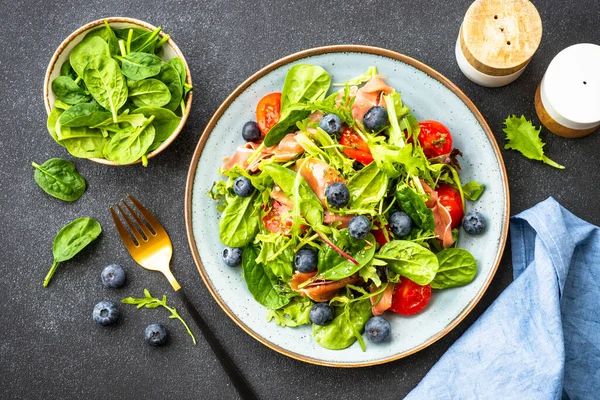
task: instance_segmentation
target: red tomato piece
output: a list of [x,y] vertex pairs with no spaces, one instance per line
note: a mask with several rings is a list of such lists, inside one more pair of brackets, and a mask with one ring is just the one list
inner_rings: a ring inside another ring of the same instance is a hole
[[431,158],[450,153],[452,150],[452,136],[449,130],[442,124],[436,121],[430,120],[419,122],[420,132],[418,138],[425,155],[427,158]]
[[436,189],[440,203],[447,209],[452,219],[451,226],[452,229],[456,228],[460,225],[464,215],[463,205],[460,193],[457,189],[452,186],[448,184],[440,184]]
[[263,219],[263,222],[266,228],[272,232],[279,233],[288,234],[293,223],[292,217],[288,213],[292,210],[278,201],[273,201],[271,209]]
[[265,135],[279,121],[280,117],[281,97],[281,93],[276,92],[265,96],[261,99],[257,105],[256,112],[257,121],[260,131]]
[[340,145],[348,146],[343,149],[344,154],[350,158],[354,159],[359,162],[365,165],[369,164],[374,160],[367,144],[352,128],[346,128],[343,132],[340,139]]
[[402,277],[400,283],[395,285],[390,310],[398,314],[407,315],[412,315],[417,313],[423,309],[427,304],[431,296],[431,288],[430,284],[422,286],[417,284],[408,278]]
[[[378,243],[382,246],[386,244],[387,242],[391,240],[392,236],[392,234],[389,225],[385,225],[382,229],[380,225],[380,224],[377,220],[374,224],[379,228],[375,230],[370,231],[374,236],[377,242]],[[387,239],[384,232],[384,231],[384,230],[387,231]]]

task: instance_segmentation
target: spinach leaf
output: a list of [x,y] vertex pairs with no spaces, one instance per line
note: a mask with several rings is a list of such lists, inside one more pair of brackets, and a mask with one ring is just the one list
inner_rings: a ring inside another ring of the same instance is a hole
[[83,103],[77,104],[64,111],[58,120],[61,126],[66,127],[91,127],[102,122],[108,118],[111,118],[111,113],[107,111],[96,102],[92,102],[88,103]]
[[299,110],[291,110],[284,118],[280,119],[278,123],[270,129],[268,133],[265,138],[264,143],[267,147],[273,146],[279,143],[287,134],[292,132],[296,130],[296,124],[310,115],[311,111]]
[[423,199],[415,190],[411,188],[405,183],[400,183],[397,188],[396,194],[396,198],[400,206],[405,213],[408,214],[418,227],[428,230],[433,231],[435,227],[433,212],[427,208]]
[[85,66],[83,72],[83,78],[89,91],[94,98],[101,106],[110,111],[113,117],[113,121],[116,121],[118,110],[127,101],[128,93],[126,82],[117,62],[108,56],[101,55],[90,58],[89,62]]
[[141,80],[155,76],[159,74],[163,62],[161,58],[153,54],[136,52],[132,52],[123,57],[119,56],[115,57],[121,62],[121,70],[126,77],[133,80]]
[[420,285],[425,285],[430,283],[434,278],[439,268],[439,264],[435,254],[426,248],[416,243],[403,240],[394,240],[385,244],[380,250],[376,257],[388,263],[388,268],[396,273],[409,279]]
[[[79,158],[97,158],[104,157],[104,153],[103,151],[108,142],[108,138],[104,137],[99,131],[95,131],[94,136],[77,137],[60,141],[72,156]],[[86,128],[74,128],[77,129],[88,129]]]
[[462,186],[463,194],[464,192],[464,197],[468,200],[475,201],[479,199],[483,193],[485,189],[485,184],[480,184],[476,181],[471,181]]
[[369,66],[366,72],[349,80],[344,83],[339,84],[335,84],[332,86],[357,86],[367,82],[374,76],[378,75],[378,71],[376,66]]
[[114,56],[119,54],[119,48],[118,39],[115,34],[106,20],[104,20],[104,27],[96,29],[86,34],[85,38],[91,37],[95,36],[100,38],[105,41],[108,45],[109,51],[110,51],[110,55]]
[[167,86],[162,82],[156,79],[152,78],[138,81],[128,81],[129,97],[134,104],[138,107],[161,107],[167,105],[172,97]]
[[87,102],[91,100],[91,96],[87,93],[71,78],[66,76],[60,76],[52,81],[52,89],[57,98],[67,104],[73,105]]
[[84,126],[82,127],[70,127],[61,125],[60,118],[56,121],[55,130],[58,139],[62,142],[67,139],[87,137],[93,137],[102,136],[101,132],[96,129],[92,129]]
[[180,79],[181,84],[185,86],[187,77],[185,64],[184,64],[183,60],[178,57],[174,57],[168,61],[168,65],[169,64],[178,72]]
[[54,240],[53,249],[54,262],[43,283],[44,287],[48,285],[60,262],[66,261],[72,258],[90,243],[99,236],[102,230],[100,225],[95,219],[89,218],[79,218],[66,225],[59,231]]
[[367,321],[372,316],[371,307],[371,303],[369,299],[365,299],[351,303],[345,307],[335,307],[336,315],[332,322],[325,326],[320,326],[313,323],[312,332],[316,342],[323,347],[332,350],[339,350],[344,349],[352,345],[357,339],[355,331],[361,333]]
[[242,262],[243,276],[248,288],[248,289],[257,302],[271,310],[275,310],[281,308],[290,302],[290,297],[282,293],[281,285],[271,271],[261,263],[257,263],[256,260],[258,253],[254,245],[249,245],[243,250]]
[[69,60],[72,67],[78,75],[83,78],[84,76],[84,70],[86,66],[91,60],[97,56],[110,56],[110,52],[108,44],[104,40],[97,36],[86,36],[83,40],[74,47],[69,56]]
[[[129,126],[135,128],[137,128],[141,126],[145,123],[147,119],[144,115],[140,114],[129,114],[126,112],[117,116],[117,123],[113,122],[111,115],[103,121],[91,127],[92,128],[99,128],[104,129],[111,132],[117,132]],[[155,125],[153,122],[153,126]]]
[[71,78],[73,80],[77,79],[77,75],[76,73],[71,66],[70,62],[71,61],[67,60],[63,62],[63,63],[60,70],[60,76],[63,76]]
[[358,240],[351,237],[347,228],[339,230],[339,237],[334,242],[335,245],[354,258],[359,264],[357,265],[339,254],[336,250],[326,245],[319,253],[318,260],[318,269],[319,273],[314,279],[339,280],[351,276],[358,271],[372,259],[375,253],[375,238],[370,232],[364,240]]
[[219,236],[222,243],[229,247],[240,248],[245,246],[252,241],[258,232],[260,219],[259,213],[261,202],[256,200],[257,194],[244,198],[239,196],[235,196],[229,199],[219,221]]
[[175,111],[180,104],[183,94],[183,87],[180,78],[179,74],[175,68],[171,64],[167,63],[163,63],[159,74],[155,77],[162,82],[167,86],[169,91],[171,95],[171,100],[163,107],[170,110]]
[[350,193],[350,201],[353,208],[364,207],[368,205],[378,203],[383,197],[386,194],[389,180],[387,174],[378,167],[376,163],[371,163],[350,178],[347,186]]
[[267,322],[270,322],[273,318],[277,324],[283,327],[294,327],[311,323],[310,318],[310,310],[313,304],[313,303],[308,297],[296,296],[291,299],[290,303],[277,310],[269,310],[267,314]]
[[474,279],[477,271],[477,263],[471,253],[466,250],[459,248],[449,248],[443,250],[436,254],[439,262],[439,268],[430,286],[435,289],[442,289],[461,286],[468,284]]
[[62,111],[66,110],[72,107],[71,105],[65,103],[59,99],[56,99],[54,103],[54,107],[59,109]]
[[156,132],[154,141],[148,150],[149,152],[154,150],[157,148],[172,135],[179,125],[181,118],[169,110],[163,108],[153,107],[142,107],[133,111],[132,114],[142,114],[147,118],[154,116],[155,118],[152,123]]
[[86,188],[86,183],[84,179],[76,170],[74,165],[70,162],[66,160],[58,158],[52,158],[40,165],[32,161],[32,165],[35,169],[34,178],[37,184],[48,194],[54,197],[65,201],[72,202],[80,198]]
[[145,155],[152,144],[155,136],[155,130],[152,124],[153,117],[149,117],[140,128],[121,130],[111,137],[106,148],[106,157],[110,160],[114,161],[119,164],[129,164],[137,161]]
[[51,136],[56,142],[62,146],[65,146],[61,143],[60,142],[56,132],[56,126],[58,122],[58,120],[64,111],[60,109],[55,107],[51,111],[48,117],[47,122],[47,129]]

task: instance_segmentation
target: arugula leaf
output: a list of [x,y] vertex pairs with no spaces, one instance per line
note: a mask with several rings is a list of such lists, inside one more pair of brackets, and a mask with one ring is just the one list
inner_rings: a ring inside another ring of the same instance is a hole
[[390,122],[390,126],[387,130],[389,138],[389,143],[396,146],[404,147],[405,143],[405,138],[404,131],[400,128],[399,119],[405,116],[409,112],[409,108],[403,105],[401,99],[401,94],[395,91],[389,95],[384,95],[384,98],[388,112],[388,118]]
[[262,245],[258,256],[256,262],[261,263],[272,271],[275,276],[285,282],[289,282],[293,273],[293,261],[295,253],[294,249],[296,241],[293,239],[279,233],[271,233],[267,234],[260,234],[256,236]]
[[290,301],[290,295],[284,293],[280,284],[276,276],[264,264],[257,262],[258,252],[255,245],[251,244],[243,250],[242,261],[243,277],[250,292],[257,302],[269,309],[275,310],[287,305]]
[[541,128],[536,129],[530,121],[526,119],[523,115],[519,118],[511,114],[504,122],[505,127],[503,130],[506,134],[506,138],[507,142],[503,148],[517,150],[527,158],[535,160],[539,160],[555,168],[564,169],[565,167],[553,161],[544,155],[543,146],[545,145],[540,138],[539,135]]
[[430,283],[434,279],[439,268],[439,263],[435,254],[426,248],[416,243],[403,240],[394,240],[385,244],[380,250],[376,257],[387,262],[389,269],[401,275],[406,277],[420,285],[425,285]]
[[168,310],[172,314],[168,317],[171,319],[178,319],[184,326],[191,337],[193,341],[194,345],[196,345],[196,340],[194,335],[186,323],[178,313],[175,307],[172,307],[167,304],[167,299],[166,295],[162,295],[162,299],[154,298],[150,293],[148,289],[144,289],[144,298],[136,298],[128,297],[122,300],[122,303],[136,305],[138,309],[145,307],[149,309],[153,309],[161,306]]
[[294,327],[311,323],[310,322],[310,310],[313,304],[313,302],[307,297],[297,296],[292,299],[290,303],[282,308],[277,310],[269,310],[267,314],[267,321],[270,322],[273,318],[277,324],[283,327]]
[[430,286],[435,289],[442,289],[461,286],[468,284],[474,279],[477,271],[477,264],[472,254],[466,250],[459,248],[447,248],[436,254],[439,262],[439,268]]
[[471,181],[462,186],[463,193],[465,198],[472,201],[475,201],[479,199],[483,193],[485,189],[485,184],[480,184],[476,181]]

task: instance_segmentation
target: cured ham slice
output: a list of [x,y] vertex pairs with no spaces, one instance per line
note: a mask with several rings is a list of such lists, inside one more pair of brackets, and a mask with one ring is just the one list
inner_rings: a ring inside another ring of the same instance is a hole
[[300,289],[297,287],[301,284],[314,277],[317,273],[317,271],[308,273],[304,273],[296,272],[292,277],[290,284],[292,290],[310,298],[314,301],[318,302],[322,302],[330,300],[335,296],[338,290],[343,288],[349,284],[354,284],[361,278],[356,274],[350,277],[337,281],[329,281],[317,280]]
[[336,228],[340,229],[347,228],[350,220],[351,220],[354,215],[347,215],[343,216],[331,213],[332,212],[326,211],[324,213],[324,218],[323,220],[325,224],[330,224],[336,222],[341,222],[341,224]]
[[394,90],[386,84],[381,75],[376,75],[371,78],[364,86],[357,90],[354,103],[353,102],[352,112],[353,118],[356,120],[362,121],[365,113],[372,107],[378,105],[385,107],[385,102],[382,96],[385,94],[391,94]]
[[305,151],[295,138],[295,134],[287,134],[278,145],[261,149],[259,154],[249,164],[248,160],[255,152],[259,148],[259,144],[251,142],[239,147],[234,155],[225,159],[225,163],[222,167],[222,170],[232,169],[234,165],[238,164],[244,169],[252,171],[256,171],[260,162],[264,159],[273,157],[280,161],[288,161],[293,159]]
[[420,181],[425,191],[432,199],[426,202],[426,206],[432,210],[434,216],[435,228],[434,232],[440,241],[441,241],[444,248],[451,246],[454,242],[451,226],[452,220],[450,215],[446,208],[440,203],[437,192],[430,187],[425,181]]
[[267,148],[264,150],[267,154],[271,154],[279,161],[288,161],[293,159],[304,152],[304,148],[297,142],[295,138],[295,134],[287,134],[281,141],[278,145],[271,147]]
[[223,170],[227,170],[232,168],[238,163],[242,168],[247,169],[248,167],[248,159],[255,151],[259,145],[255,143],[250,142],[238,148],[236,152],[233,156],[227,157],[224,159],[225,163],[221,168]]
[[301,166],[296,164],[293,169],[302,176],[325,207],[324,193],[327,186],[335,182],[339,182],[346,183],[346,181],[337,170],[325,162],[315,158],[310,157],[302,160]]
[[[385,311],[391,307],[393,294],[393,284],[389,283],[382,293],[379,295],[371,297],[372,310],[373,316],[378,316],[382,315]],[[374,291],[379,288],[374,288],[373,292]]]

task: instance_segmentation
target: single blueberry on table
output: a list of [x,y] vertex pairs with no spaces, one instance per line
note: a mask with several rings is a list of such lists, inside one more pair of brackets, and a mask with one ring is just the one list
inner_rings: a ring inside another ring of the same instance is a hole
[[340,117],[335,114],[330,113],[323,116],[319,123],[320,128],[329,134],[334,135],[339,134],[342,128],[342,123]]
[[380,343],[387,340],[390,336],[391,330],[391,325],[387,320],[382,317],[378,316],[374,316],[368,320],[365,326],[365,332],[367,333],[367,337],[374,343]]
[[247,142],[255,142],[261,139],[262,135],[257,123],[253,121],[248,121],[243,125],[242,132],[243,139]]
[[146,327],[145,332],[145,339],[150,345],[155,346],[160,346],[166,344],[168,338],[166,329],[160,324],[156,323],[152,323]]
[[316,250],[309,248],[302,248],[295,254],[294,261],[295,268],[300,272],[306,273],[314,271],[317,267],[318,261],[318,254]]
[[410,217],[405,213],[401,211],[396,211],[391,214],[389,221],[390,228],[394,236],[405,236],[409,234],[412,228],[412,221]]
[[329,304],[325,302],[326,303],[318,303],[314,304],[310,310],[309,316],[312,323],[319,325],[324,326],[328,324],[333,320],[334,316],[334,312],[333,308]]
[[104,268],[101,274],[101,278],[102,282],[106,287],[111,288],[117,288],[122,286],[125,282],[126,277],[125,272],[121,266],[117,264],[110,264]]
[[113,324],[117,322],[119,316],[119,312],[115,304],[109,301],[101,301],[94,306],[93,313],[93,320],[97,323],[104,326]]
[[225,247],[222,252],[222,258],[225,264],[230,267],[236,267],[240,265],[242,260],[242,254],[243,252],[241,248],[237,248]]
[[355,239],[361,240],[365,238],[368,234],[371,228],[370,221],[364,216],[354,216],[350,221],[348,225],[349,232],[351,237]]
[[485,219],[481,213],[474,211],[470,211],[463,217],[462,224],[463,228],[468,234],[473,235],[478,235],[482,233],[486,227],[486,223]]
[[236,178],[234,182],[233,189],[236,194],[241,197],[248,197],[252,195],[255,189],[250,180],[243,176],[239,176],[241,177]]
[[373,132],[377,132],[383,129],[387,125],[388,121],[388,115],[387,111],[384,107],[380,106],[374,106],[369,109],[364,115],[363,120],[363,124],[366,130]]
[[344,183],[340,182],[336,182],[327,186],[325,190],[325,195],[329,204],[337,208],[344,207],[348,202],[350,198],[350,194],[348,188]]

